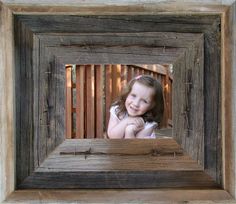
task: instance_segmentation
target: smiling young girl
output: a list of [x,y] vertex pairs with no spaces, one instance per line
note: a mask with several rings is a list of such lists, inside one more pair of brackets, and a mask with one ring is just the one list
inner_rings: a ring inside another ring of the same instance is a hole
[[109,139],[130,138],[155,138],[154,130],[158,125],[162,118],[164,110],[164,103],[162,86],[157,80],[152,77],[148,75],[141,75],[136,77],[130,81],[127,88],[123,94],[119,98],[111,107],[110,112],[110,116],[107,133]]

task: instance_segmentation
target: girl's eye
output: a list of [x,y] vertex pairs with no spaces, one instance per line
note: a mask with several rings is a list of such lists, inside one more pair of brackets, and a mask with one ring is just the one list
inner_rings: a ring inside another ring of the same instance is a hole
[[131,94],[132,98],[133,97],[137,96],[135,94]]

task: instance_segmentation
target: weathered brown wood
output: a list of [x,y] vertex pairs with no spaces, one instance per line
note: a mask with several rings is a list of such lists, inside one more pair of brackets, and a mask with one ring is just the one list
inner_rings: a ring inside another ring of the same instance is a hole
[[72,102],[72,65],[71,67],[70,65],[66,67],[66,99],[66,137],[67,139],[72,138],[72,105],[73,107]]
[[104,81],[103,74],[103,66],[101,65],[96,65],[94,66],[95,72],[95,100],[96,106],[95,111],[96,111],[95,115],[96,115],[95,119],[96,127],[95,125],[96,138],[104,138],[104,129],[105,131],[104,122],[104,114],[103,110],[104,105],[103,92],[104,94],[103,87],[103,83],[104,85],[103,79]]
[[24,190],[15,191],[7,200],[6,203],[15,203],[19,202],[24,203],[30,202],[33,203],[42,201],[52,203],[67,203],[77,201],[75,202],[90,203],[125,203],[129,202],[142,203],[180,203],[187,202],[193,204],[206,203],[204,204],[225,203],[232,204],[236,202],[233,199],[226,191],[217,189],[172,189],[174,190],[168,189],[159,190],[153,189],[123,189],[90,190],[89,189],[83,190],[75,190],[71,189],[67,191],[63,190],[44,190],[31,190],[30,191]]
[[[211,101],[213,100],[209,98],[209,99],[210,100],[206,99],[208,105],[206,106],[209,106],[209,109],[212,108],[216,107],[209,104],[212,103],[210,104],[215,103],[216,103],[217,100],[213,101]],[[212,115],[208,114],[210,115],[207,114],[207,121],[211,121],[211,119]],[[212,159],[216,162],[218,160],[214,159],[217,157],[212,156],[214,157],[208,156],[211,157],[211,161]],[[213,143],[214,143],[213,139],[211,142],[210,138],[208,143],[212,143],[214,147],[214,145]],[[211,155],[212,154],[210,148],[209,151],[208,155]],[[208,18],[209,22],[208,20],[208,24],[211,20],[213,20],[212,18]],[[214,131],[217,129],[214,127],[212,128],[210,129]],[[206,27],[203,29],[204,25],[201,29],[206,30],[204,29],[206,29]],[[213,40],[212,42],[215,41],[213,42],[217,42],[217,40]],[[215,167],[215,169],[213,168],[214,170],[212,171],[217,171]],[[211,171],[210,169],[209,173],[211,174],[212,169]],[[208,130],[208,135],[210,135],[210,133]],[[212,145],[209,145],[209,149],[211,146]],[[208,150],[208,145],[206,149]],[[166,49],[165,47],[165,51],[166,53]],[[212,65],[208,65],[206,66],[210,66]],[[216,24],[214,25],[217,25],[217,21]],[[219,96],[217,93],[216,96],[217,94],[219,98]],[[209,128],[206,129],[210,130]],[[206,34],[208,34],[207,31]],[[213,58],[216,59],[218,58]],[[209,39],[211,39],[210,37]],[[206,63],[208,63],[207,61]],[[193,21],[192,22],[193,24]]]
[[[24,6],[19,6],[19,2],[15,1],[10,3],[15,6],[10,7],[15,10],[14,11],[23,13],[40,12],[61,12],[76,11],[78,12],[78,9],[82,9],[80,10],[79,11],[83,11],[88,13],[95,12],[102,13],[106,10],[107,12],[120,11],[127,14],[124,10],[123,11],[124,7],[115,8],[111,5],[110,10],[103,9],[105,8],[103,7],[96,7],[96,6],[93,8],[87,7],[84,11],[84,7],[73,7],[73,8],[69,6],[62,7],[38,6],[35,3],[27,1],[24,1]],[[170,13],[174,11],[183,12],[191,12],[202,13],[202,11],[217,13],[221,12],[220,13],[224,12],[222,9],[221,2],[219,7],[217,2],[215,3],[217,6],[210,7],[206,6],[200,7],[197,6],[191,7],[189,10],[189,6],[182,7],[176,6],[172,7],[168,7],[169,3],[164,2],[164,10],[162,6],[158,7],[156,4],[154,11],[167,11]],[[153,10],[149,8],[151,7],[141,5],[140,7],[134,6],[135,7],[130,6],[127,10],[133,12],[137,12],[137,9],[141,14],[144,9],[147,13],[149,13],[153,12]],[[104,198],[105,196],[99,192],[97,192],[97,196],[88,196],[83,193],[82,194],[83,196],[91,198],[96,198],[97,200],[98,195],[99,195]],[[23,199],[25,204],[25,202],[30,197],[27,197],[28,191],[18,200],[21,200]],[[5,32],[10,39],[11,37],[9,34],[9,29],[1,26],[1,29]],[[12,68],[11,63],[6,63],[8,65],[6,66],[2,66],[6,69],[7,67],[8,71],[6,73],[10,74],[9,70]],[[8,141],[7,139],[13,137],[10,137],[14,134],[2,134],[6,140],[2,140],[4,141]],[[187,196],[188,195],[198,195],[200,194],[195,192],[197,191],[192,192],[186,191]],[[42,201],[42,197],[38,198],[41,193],[37,192],[35,194],[39,201]],[[59,196],[57,195],[61,195],[63,196],[61,192],[60,194],[54,195],[56,194],[50,195],[52,194],[48,194],[54,198]],[[7,93],[6,95],[10,95],[9,89],[4,89],[6,90],[2,93]],[[7,164],[12,164],[14,159],[10,160],[7,159]],[[1,144],[3,147],[7,146],[11,146],[11,143],[7,143],[5,146],[2,142]],[[7,148],[7,153],[8,157],[11,152],[11,150]],[[6,17],[4,13],[4,21],[0,21],[5,23],[4,25],[9,21],[5,21]],[[182,199],[181,195],[184,192],[180,191],[183,192],[179,194],[179,192],[174,195],[176,195],[180,196],[182,201]],[[4,172],[10,171],[8,170],[13,168],[4,168]],[[8,40],[4,42],[8,44],[9,47],[9,45],[11,40]],[[58,5],[58,2],[50,2],[54,5]],[[12,52],[8,52],[7,56],[12,56]],[[160,195],[155,191],[154,195],[157,197]],[[6,176],[8,182],[11,177],[12,176]],[[138,194],[141,192],[137,192],[139,200],[140,200],[141,196]],[[123,199],[125,197],[119,197],[119,195],[117,200]],[[4,112],[5,114],[5,109],[8,113],[9,109],[4,107],[5,108]],[[5,148],[0,148],[3,149],[3,153],[6,153]],[[204,195],[208,194],[209,196],[209,192],[204,192]],[[7,60],[1,61],[0,59],[0,62],[4,62],[4,64]],[[0,154],[2,159],[2,157],[6,154]],[[5,76],[6,75],[1,75],[1,79]],[[1,179],[1,181],[5,180],[5,177],[3,176],[4,179]],[[1,189],[5,188],[5,185],[1,188]],[[0,39],[5,40],[5,37]],[[169,196],[166,197],[168,197],[171,195],[172,191],[171,191]],[[6,51],[3,47],[4,53]],[[8,123],[9,125],[9,121],[4,121]],[[47,193],[45,197],[49,196],[48,195]],[[63,2],[63,5],[65,5],[65,2]],[[29,6],[30,3],[33,6]],[[10,21],[8,25],[11,25]],[[226,48],[226,50],[231,50],[227,48]],[[8,126],[12,127],[12,124]],[[70,2],[67,1],[68,5]],[[1,82],[5,82],[4,81],[0,80]],[[93,190],[92,194],[95,193]],[[81,193],[80,195],[76,194],[81,197]],[[4,0],[4,2],[8,2],[6,1]],[[228,82],[229,78],[227,78]],[[229,138],[231,137],[227,137],[225,138]],[[156,200],[158,199],[154,199],[152,200]],[[48,4],[50,4],[49,1]],[[3,113],[3,111],[0,112]],[[229,160],[229,158],[226,159]],[[129,192],[126,193],[129,194]],[[120,193],[117,194],[120,195]],[[2,117],[5,118],[7,117]],[[72,196],[67,196],[70,197]],[[188,199],[183,199],[186,200]],[[214,201],[209,201],[212,202]]]
[[[162,53],[162,48],[154,47],[155,48],[146,47],[142,48],[134,46],[130,46],[128,50],[126,47],[109,47],[99,48],[90,46],[89,49],[85,47],[86,48],[80,47],[71,47],[63,48],[65,47],[55,48],[50,48],[50,51],[58,54],[61,60],[66,63],[81,64],[120,64],[121,60],[125,64],[137,64],[135,63],[143,64],[148,62],[149,64],[166,63],[171,63],[176,60],[181,54],[184,50],[184,48],[170,48],[164,53]],[[63,55],[66,51],[67,55]]]
[[112,96],[112,101],[115,101],[118,96],[119,96],[121,88],[121,65],[112,65],[112,92],[111,90]]
[[[71,16],[63,15],[59,16],[51,15],[41,15],[40,18],[38,16],[30,16],[22,15],[18,17],[28,26],[31,27],[33,32],[39,32],[45,33],[65,31],[68,33],[87,33],[96,32],[100,33],[109,32],[117,33],[126,31],[127,32],[143,32],[170,31],[174,32],[174,31],[194,33],[198,33],[202,30],[207,30],[212,23],[215,19],[216,15],[197,15],[185,14],[184,16],[176,15],[170,14],[172,15],[135,15],[125,16],[119,15],[107,16],[109,15],[99,16],[93,15],[84,17],[84,16],[73,15]],[[85,23],[80,24],[81,20]],[[128,22],[130,26],[127,26],[127,22]],[[186,24],[194,26],[186,26]],[[173,19],[179,19],[177,20],[173,21]]]
[[85,87],[86,85],[85,90],[84,95],[85,93],[86,102],[85,107],[86,105],[85,112],[85,116],[86,138],[95,138],[95,98],[95,91],[94,86],[95,88],[94,79],[94,65],[85,65],[85,76],[86,80]]
[[112,88],[112,83],[111,78],[112,70],[111,65],[105,65],[105,103],[106,113],[106,128],[107,128],[109,120],[109,117],[108,118],[107,116],[109,116],[110,109],[110,107],[112,103],[112,92],[111,94]]
[[[60,145],[60,149],[58,149],[53,153],[58,154],[60,154],[60,152],[64,152],[73,153],[79,151],[81,151],[80,152],[89,150],[92,144],[93,149],[91,151],[95,152],[116,153],[122,153],[130,155],[131,154],[135,155],[136,154],[143,154],[150,153],[151,150],[158,150],[159,153],[172,152],[172,156],[174,156],[173,152],[176,152],[183,153],[183,149],[180,146],[174,139],[169,136],[170,137],[163,138],[161,137],[157,139],[149,140],[142,139],[138,140],[91,140],[93,139],[87,140],[65,140],[65,142],[64,143]],[[89,143],[89,146],[85,145]],[[123,167],[118,167],[121,168],[125,168]],[[158,168],[160,167],[155,167]]]
[[144,65],[136,65],[142,67],[142,69],[147,70],[151,70],[155,72],[159,72],[158,73],[163,75],[167,75],[167,71],[166,68],[159,64],[154,65],[146,64]]
[[[129,46],[134,46],[139,47],[144,45],[148,48],[155,47],[159,47],[159,48],[163,54],[170,48],[188,47],[199,34],[200,33],[179,33],[175,31],[166,32],[162,30],[156,32],[155,29],[149,32],[145,32],[144,30],[132,32],[127,30],[123,30],[126,32],[120,32],[116,31],[112,32],[107,32],[95,33],[70,33],[64,32],[57,35],[50,33],[39,33],[40,38],[45,45],[46,46],[53,46],[51,47],[60,46],[65,48],[72,47],[80,47],[84,49],[97,48],[112,47],[123,48]],[[142,24],[145,19],[140,20],[140,24]],[[142,41],[144,37],[147,40]],[[145,65],[148,67],[147,63],[141,65]],[[166,45],[165,50],[163,49]],[[212,21],[209,25],[211,25]],[[113,18],[109,16],[108,17]],[[73,39],[73,41],[70,40]]]
[[[1,137],[0,142],[0,202],[6,198],[15,188],[15,183],[16,177],[11,175],[14,175],[16,166],[15,161],[16,157],[15,152],[16,143],[16,139],[14,136],[16,127],[15,109],[13,104],[15,103],[15,85],[16,79],[12,76],[16,77],[14,61],[14,33],[13,35],[14,26],[12,22],[13,15],[10,9],[9,9],[4,5],[0,2],[0,31],[1,35],[0,40],[0,72],[2,73],[0,77],[0,85],[1,89],[0,94],[0,133]],[[18,164],[18,169],[22,169]],[[18,122],[17,127],[20,127]],[[20,141],[19,137],[17,141]]]
[[133,72],[134,68],[131,66],[127,66],[128,71],[127,72],[127,81],[131,81],[132,78],[133,80]]
[[174,136],[184,149],[189,153],[191,157],[198,161],[200,164],[204,166],[204,136],[205,138],[204,129],[204,105],[203,80],[204,73],[203,72],[203,38],[200,38],[198,43],[194,44],[189,48],[190,50],[185,53],[184,59],[180,59],[174,66],[173,101],[173,111],[174,113],[173,118]]
[[127,77],[127,66],[125,65],[121,65],[121,91],[124,91],[124,88],[127,87],[127,82],[128,84]]
[[85,129],[85,112],[84,103],[85,97],[84,93],[85,87],[85,66],[83,65],[77,65],[76,68],[76,137],[77,139],[82,138],[84,138],[85,134],[84,127]]
[[[222,147],[222,151],[217,154],[218,158],[220,154],[226,155],[222,159],[222,163],[223,167],[218,164],[218,168],[223,168],[225,173],[222,175],[217,175],[223,177],[223,184],[224,188],[228,190],[231,194],[235,196],[236,191],[235,190],[236,186],[235,179],[235,168],[234,155],[236,150],[235,145],[236,145],[235,140],[236,120],[235,115],[236,111],[235,107],[236,93],[235,85],[234,85],[236,73],[235,74],[236,60],[236,6],[235,2],[226,13],[224,13],[221,27],[222,31],[222,58],[223,64],[222,68],[224,73],[222,77],[222,96],[227,100],[221,100],[223,117],[222,120],[222,131],[223,133],[222,142],[225,143]],[[234,107],[232,112],[232,107]]]
[[[191,51],[190,47],[191,47],[194,40],[190,37],[193,41],[189,44],[184,46],[181,41],[176,40],[179,48],[170,48],[167,46],[158,47],[158,43],[154,45],[154,49],[150,43],[144,44],[144,49],[145,55],[141,57],[142,53],[140,50],[140,45],[136,45],[131,43],[129,47],[133,58],[131,60],[126,49],[122,46],[110,47],[102,48],[101,45],[97,46],[93,46],[89,44],[89,41],[85,41],[86,46],[78,46],[71,41],[64,42],[64,44],[61,43],[57,46],[50,46],[50,44],[46,43],[42,40],[42,51],[44,48],[50,58],[57,56],[58,60],[64,63],[71,62],[69,63],[86,62],[92,63],[99,59],[101,63],[108,62],[113,63],[121,59],[128,62],[132,62],[133,59],[138,64],[145,60],[149,60],[153,63],[159,60],[167,63],[168,59],[171,61],[179,59],[186,50]],[[154,32],[159,31],[166,31],[187,32],[204,32],[205,35],[209,35],[207,39],[211,39],[211,33],[206,29],[211,29],[211,25],[217,27],[219,20],[219,16],[201,16],[196,27],[195,23],[197,19],[195,15],[192,19],[187,15],[183,17],[179,16],[174,16],[177,23],[174,24],[170,27],[165,24],[165,26],[158,26],[165,19],[166,24],[173,17],[164,16],[142,16],[142,18],[133,16],[128,18],[130,27],[126,29],[123,27],[125,22],[127,28],[127,19],[121,16],[104,17],[100,16],[100,18],[88,17],[86,20],[97,19],[97,23],[101,23],[101,19],[104,24],[114,22],[119,22],[122,26],[113,30],[107,27],[102,32],[131,32],[130,28],[132,28],[132,32],[143,32],[143,28],[148,28],[144,31],[150,31]],[[24,24],[32,28],[33,32],[37,31],[36,27],[40,25],[41,20],[38,21],[39,24],[35,27],[31,24],[35,23],[31,17],[31,19],[24,15]],[[207,70],[211,69],[211,65],[207,60],[205,66],[208,66]],[[218,42],[214,34],[211,43]],[[216,105],[216,102],[211,100],[210,96],[206,95],[207,99]],[[82,32],[96,32],[93,30],[89,30],[90,28],[86,29]],[[216,158],[209,166],[213,166],[217,163]],[[208,115],[206,119],[210,121],[212,116]],[[211,154],[210,149],[207,149],[208,155]],[[208,129],[213,130],[209,123]],[[168,43],[168,38],[162,42]],[[218,93],[213,91],[217,89],[218,85],[212,91],[217,94]],[[211,60],[216,60],[220,58],[211,58]],[[58,36],[57,42],[62,39]],[[216,111],[216,109],[211,109],[211,111]],[[219,171],[213,167],[214,171]],[[76,39],[74,35],[72,40]],[[214,46],[218,46],[218,44],[213,44]],[[56,21],[54,25],[58,25]],[[62,26],[63,21],[60,21]],[[60,29],[59,26],[55,29]],[[65,52],[68,54],[65,57]],[[51,16],[54,21],[55,18]],[[100,26],[98,29],[100,33]],[[212,146],[210,144],[207,148]],[[68,15],[65,19],[69,18]],[[71,18],[72,22],[74,17]],[[123,43],[128,41],[124,40]],[[95,29],[95,26],[91,28]],[[174,52],[178,50],[178,53]],[[79,18],[74,19],[78,20]],[[53,31],[53,27],[51,31]],[[150,56],[150,58],[146,57]]]
[[166,111],[166,115],[167,121],[165,125],[166,125],[167,128],[168,126],[168,121],[171,120],[172,120],[172,102],[171,104],[172,98],[172,80],[174,79],[172,79],[170,71],[169,72],[168,67],[165,67],[166,73],[167,71],[165,78],[165,84],[164,91],[165,95]]
[[[36,171],[30,176],[21,184],[20,183],[20,188],[24,189],[39,188],[54,188],[52,189],[60,188],[80,188],[89,189],[93,188],[95,189],[104,188],[108,189],[117,188],[168,188],[172,187],[205,188],[212,189],[218,188],[218,185],[206,174],[202,171],[148,171],[148,175],[146,171],[139,171],[133,172],[129,170],[126,172],[118,172],[114,170],[110,172],[91,172],[93,171],[86,172],[86,177],[84,176],[85,172],[52,172],[48,171],[46,172],[42,172]],[[47,180],[47,186],[42,181]],[[57,182],[61,183],[59,186]]]
[[204,120],[205,125],[204,133],[205,153],[205,167],[207,172],[220,183],[222,182],[222,169],[221,167],[222,163],[221,158],[222,152],[221,154],[222,142],[221,144],[222,136],[222,129],[221,125],[222,123],[220,115],[222,114],[221,103],[221,88],[216,89],[216,87],[220,87],[222,82],[221,75],[221,64],[220,60],[214,60],[216,59],[220,59],[221,52],[220,41],[220,22],[216,21],[208,32],[208,35],[204,37],[204,99],[204,107],[205,111]]
[[[130,141],[120,140],[68,140],[58,147],[41,165],[38,169],[20,184],[20,188],[135,188],[170,187],[202,187],[215,188],[219,186],[208,176],[202,171],[202,167],[188,156],[181,153],[181,149],[177,143],[172,139],[159,139],[157,140],[128,140]],[[88,151],[88,146],[90,153],[84,154],[76,154],[76,151]],[[70,165],[70,170],[64,167]],[[133,179],[135,179],[136,183],[132,183]],[[83,176],[86,171],[86,177]],[[57,185],[59,181],[61,185]]]

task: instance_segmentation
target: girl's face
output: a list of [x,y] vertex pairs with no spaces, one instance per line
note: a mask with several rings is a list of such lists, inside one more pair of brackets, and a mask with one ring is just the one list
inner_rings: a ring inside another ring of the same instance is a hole
[[146,86],[138,82],[135,82],[133,85],[131,90],[127,97],[125,102],[125,106],[129,116],[135,117],[136,116],[140,116],[144,114],[152,108],[154,104],[153,100],[154,90],[153,88]]

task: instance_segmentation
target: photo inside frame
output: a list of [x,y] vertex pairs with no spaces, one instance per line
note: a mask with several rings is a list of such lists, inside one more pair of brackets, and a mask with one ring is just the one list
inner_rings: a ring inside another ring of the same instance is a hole
[[149,64],[141,65],[107,64],[97,65],[91,64],[87,65],[65,64],[66,74],[66,89],[65,93],[66,97],[66,118],[65,116],[66,125],[65,138],[68,139],[107,139],[107,128],[110,115],[110,108],[120,95],[131,79],[140,75],[150,75],[160,82],[163,88],[164,104],[164,113],[163,118],[155,132],[156,138],[161,137],[172,137],[172,100],[173,68],[172,64]]

